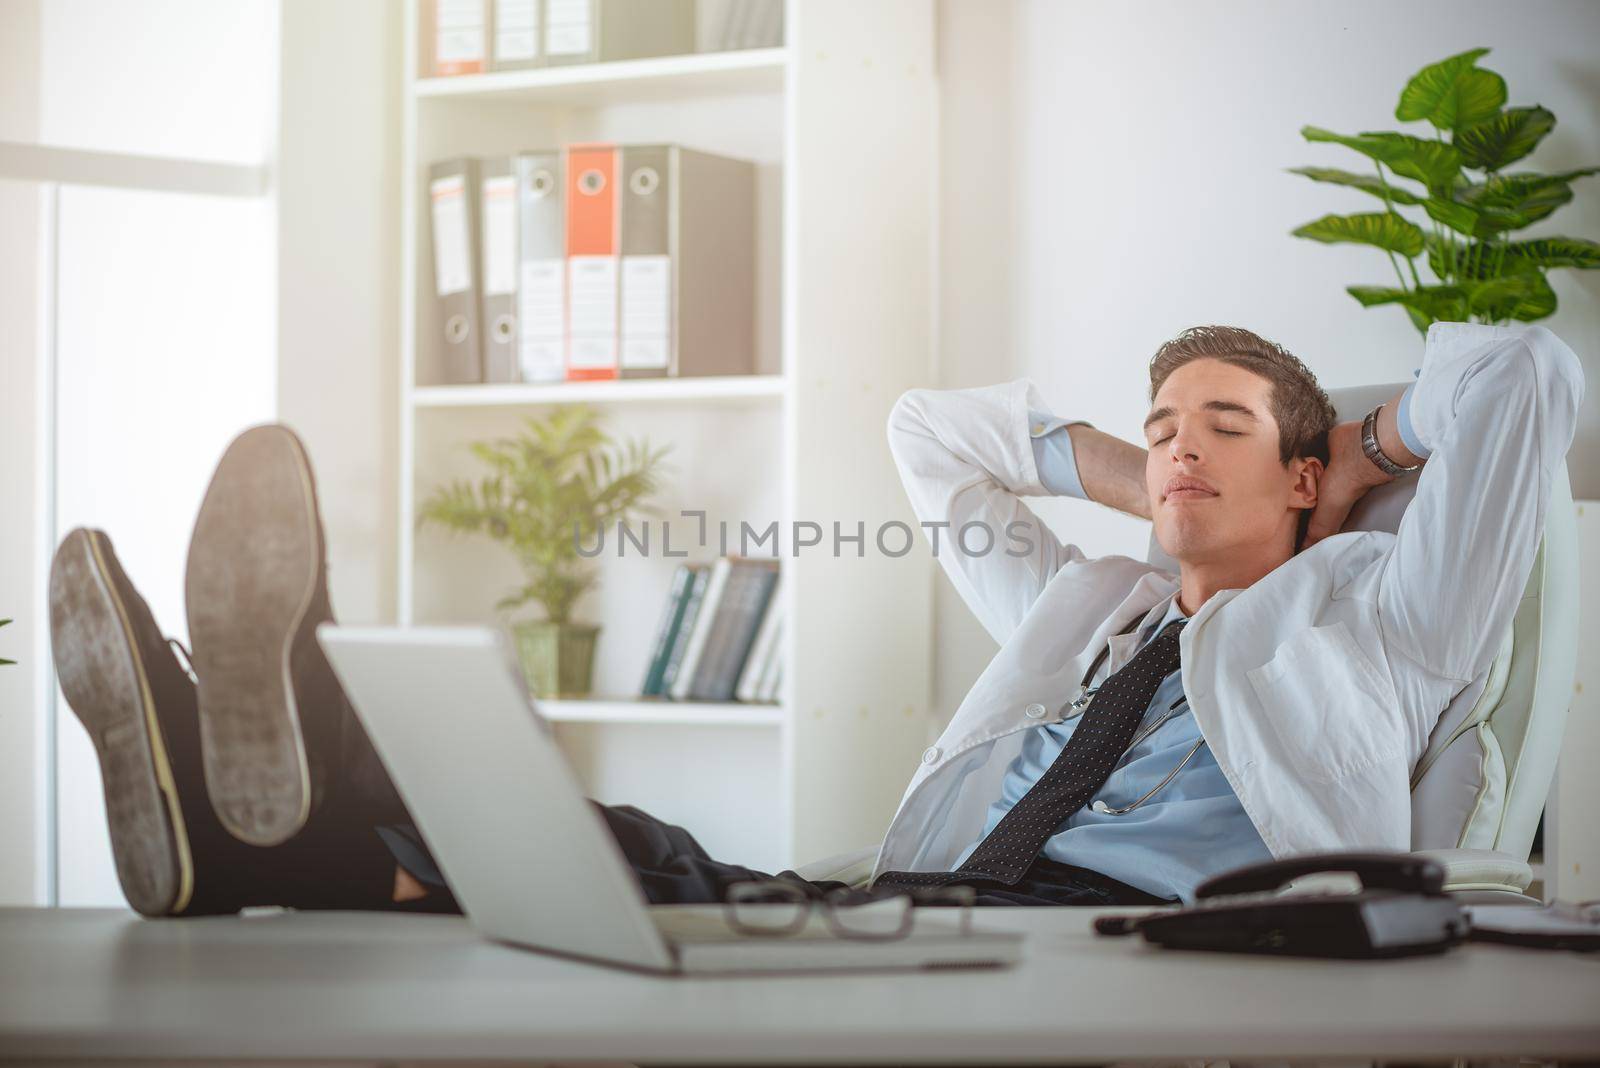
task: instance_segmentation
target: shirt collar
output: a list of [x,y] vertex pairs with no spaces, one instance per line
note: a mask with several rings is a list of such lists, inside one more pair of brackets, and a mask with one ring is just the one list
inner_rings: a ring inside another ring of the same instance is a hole
[[1181,610],[1179,603],[1179,591],[1175,591],[1164,604],[1158,602],[1146,617],[1147,622],[1160,611],[1160,616],[1153,622],[1149,622],[1141,631],[1141,641],[1146,641],[1174,620],[1190,618]]

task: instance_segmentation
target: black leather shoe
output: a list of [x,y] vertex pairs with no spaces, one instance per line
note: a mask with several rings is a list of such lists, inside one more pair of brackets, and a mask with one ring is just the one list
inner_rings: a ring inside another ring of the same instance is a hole
[[237,865],[217,852],[230,849],[205,797],[200,762],[195,686],[159,629],[149,608],[124,572],[105,533],[78,527],[64,537],[51,566],[49,597],[53,656],[60,685],[70,707],[86,729],[99,758],[113,854],[121,887],[131,906],[148,916],[237,911],[238,905],[224,884],[237,876]]
[[[340,818],[358,811],[388,816],[391,804],[371,805],[349,771],[377,764],[372,749],[315,637],[316,626],[333,618],[327,584],[326,547],[310,461],[297,435],[279,424],[244,431],[225,451],[201,505],[189,551],[186,579],[186,603],[196,671],[205,777],[211,802],[224,826],[240,841],[260,846],[279,845],[300,831],[332,790],[341,789]],[[370,793],[395,795],[380,770]]]

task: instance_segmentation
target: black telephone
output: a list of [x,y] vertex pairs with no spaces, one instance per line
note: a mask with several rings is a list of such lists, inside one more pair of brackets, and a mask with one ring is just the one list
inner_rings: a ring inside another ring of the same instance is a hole
[[[1094,925],[1101,935],[1142,934],[1147,941],[1170,948],[1362,959],[1399,957],[1442,952],[1468,938],[1470,924],[1464,910],[1443,892],[1444,870],[1435,861],[1409,854],[1348,853],[1304,856],[1237,869],[1212,878],[1197,888],[1195,907],[1146,915],[1101,917]],[[1320,893],[1272,894],[1291,880],[1323,872],[1349,872],[1359,877],[1363,889],[1354,893]]]

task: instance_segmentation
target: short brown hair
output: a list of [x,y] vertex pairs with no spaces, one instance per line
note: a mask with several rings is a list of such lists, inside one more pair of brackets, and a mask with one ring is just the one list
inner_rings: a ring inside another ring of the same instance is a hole
[[1176,369],[1196,359],[1211,358],[1243,368],[1264,378],[1271,384],[1270,406],[1280,434],[1280,461],[1285,465],[1297,457],[1316,457],[1325,464],[1329,461],[1328,436],[1337,419],[1332,405],[1311,371],[1285,348],[1242,328],[1216,325],[1193,327],[1159,347],[1150,364],[1150,401]]

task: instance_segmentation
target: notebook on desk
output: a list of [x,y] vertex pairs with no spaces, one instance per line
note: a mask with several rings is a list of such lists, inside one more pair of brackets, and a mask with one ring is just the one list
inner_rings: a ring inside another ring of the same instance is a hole
[[[754,934],[728,920],[719,906],[651,906],[604,821],[587,800],[527,689],[508,642],[500,632],[485,628],[353,628],[324,624],[317,635],[407,806],[470,922],[490,939],[543,951],[663,973],[778,972],[1003,965],[1019,959],[1021,935],[963,930],[943,910],[915,909],[907,936],[886,941],[843,938],[815,918],[795,935]],[[743,911],[785,906],[742,905]]]

